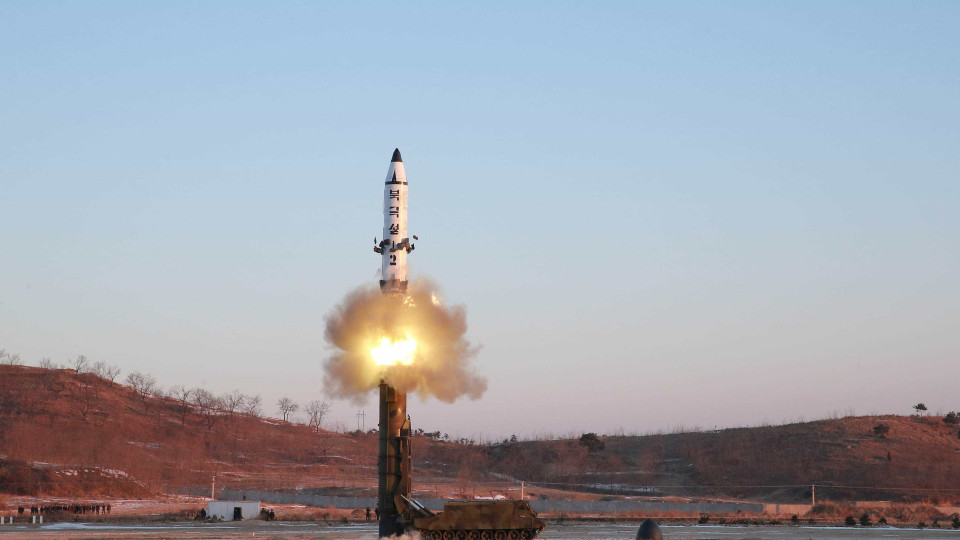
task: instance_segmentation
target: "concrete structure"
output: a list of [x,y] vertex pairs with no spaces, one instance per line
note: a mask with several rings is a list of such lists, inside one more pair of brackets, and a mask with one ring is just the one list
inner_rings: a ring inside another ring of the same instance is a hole
[[208,509],[207,513],[209,517],[216,517],[223,521],[227,521],[253,519],[259,518],[260,510],[261,506],[260,501],[251,501],[243,500],[239,501],[219,500],[211,500],[208,504]]
[[764,508],[763,512],[766,514],[778,516],[789,516],[794,515],[803,516],[813,508],[810,504],[791,504],[763,503]]
[[[732,502],[698,502],[628,501],[578,501],[556,500],[534,500],[529,501],[533,509],[539,513],[561,513],[631,514],[642,513],[648,515],[662,515],[666,513],[711,514],[744,512],[761,515],[765,510],[764,503]],[[360,509],[377,504],[377,499],[370,497],[341,497],[295,493],[284,493],[261,491],[224,489],[220,496],[256,498],[262,501],[281,504],[302,504],[306,506],[325,508]],[[447,499],[417,498],[418,501],[431,510],[441,511]],[[781,510],[787,506],[781,504]]]

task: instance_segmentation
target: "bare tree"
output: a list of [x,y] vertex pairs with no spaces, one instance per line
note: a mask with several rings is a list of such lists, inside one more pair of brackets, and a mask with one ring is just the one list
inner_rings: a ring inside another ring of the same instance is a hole
[[68,361],[67,366],[72,369],[78,374],[85,372],[89,370],[89,361],[87,357],[83,355],[79,355],[77,358],[71,361]]
[[53,393],[56,398],[66,387],[65,382],[63,381],[56,365],[51,362],[54,366],[40,372],[38,376],[39,382],[44,389],[48,392]]
[[209,432],[213,429],[219,416],[220,399],[205,389],[197,388],[192,391],[192,402],[196,407],[198,413],[207,426]]
[[133,390],[136,396],[140,399],[146,413],[149,409],[151,400],[159,390],[155,377],[149,374],[145,374],[138,372],[131,372],[126,378],[126,382]]
[[323,418],[329,410],[329,404],[323,401],[313,400],[307,404],[305,411],[308,417],[308,425],[314,428],[319,432]]
[[262,414],[262,400],[260,394],[253,396],[248,396],[243,408],[243,412],[254,417],[259,418]]
[[237,413],[240,412],[245,405],[248,398],[238,390],[235,390],[231,393],[225,394],[219,397],[220,405],[222,409],[226,414],[224,417],[224,423],[231,423]]
[[570,476],[583,469],[588,455],[587,449],[578,443],[568,442],[564,441],[562,444],[558,445],[556,450],[557,458],[553,465],[554,473],[558,481],[563,482],[569,482]]
[[177,401],[177,411],[181,421],[181,425],[185,425],[185,419],[190,409],[191,399],[193,395],[193,389],[188,389],[182,385],[178,385],[170,388],[169,393],[170,397]]
[[43,357],[38,363],[38,367],[45,369],[57,369],[57,364],[47,357]]
[[284,397],[277,401],[277,405],[284,421],[288,420],[290,414],[297,411],[299,409],[299,405],[288,397]]
[[94,383],[82,380],[80,380],[77,385],[72,388],[71,393],[73,398],[71,402],[74,409],[83,420],[84,422],[88,422],[88,418],[90,413],[94,408],[96,402],[99,396],[99,392]]
[[334,450],[338,445],[338,439],[332,436],[328,433],[320,435],[319,440],[316,444],[316,448],[324,458],[329,457],[330,452]]
[[164,399],[168,397],[167,390],[157,384],[151,391],[150,395],[155,398],[162,401]]
[[21,366],[23,365],[23,363],[19,355],[20,354],[11,354],[7,353],[5,349],[0,349],[0,365]]
[[103,361],[97,361],[92,365],[91,372],[101,378],[114,382],[116,377],[118,376],[121,370],[120,370],[119,366],[108,364]]
[[241,410],[247,399],[239,390],[235,390],[231,393],[228,393],[223,395],[219,398],[224,411],[232,415]]

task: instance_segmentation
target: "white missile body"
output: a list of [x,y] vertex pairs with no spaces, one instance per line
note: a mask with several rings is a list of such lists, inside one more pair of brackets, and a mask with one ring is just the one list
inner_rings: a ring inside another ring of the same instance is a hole
[[386,177],[384,192],[383,215],[384,219],[382,240],[378,242],[375,237],[374,251],[381,254],[382,262],[380,286],[383,293],[389,295],[403,295],[407,289],[407,256],[415,247],[407,235],[407,207],[408,187],[403,163],[399,150],[395,149]]

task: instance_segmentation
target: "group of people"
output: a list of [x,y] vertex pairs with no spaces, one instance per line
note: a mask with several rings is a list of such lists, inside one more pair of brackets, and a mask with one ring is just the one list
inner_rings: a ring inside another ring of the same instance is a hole
[[[111,510],[111,504],[46,504],[48,505],[33,506],[29,507],[29,515],[44,514],[48,514],[56,512],[71,512],[74,514],[108,514]],[[21,516],[28,510],[21,505],[18,509],[18,514]]]

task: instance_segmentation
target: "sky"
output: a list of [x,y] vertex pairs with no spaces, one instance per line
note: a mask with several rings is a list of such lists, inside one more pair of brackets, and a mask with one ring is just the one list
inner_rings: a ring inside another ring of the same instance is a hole
[[918,401],[935,411],[960,410],[960,38],[960,4],[953,2],[486,2],[457,6],[447,2],[4,2],[0,8],[0,346],[34,366],[44,357],[63,363],[79,355],[157,376],[159,383],[261,395],[270,416],[279,397],[331,402],[326,428],[354,429],[363,410],[366,429],[376,425],[375,395],[361,405],[323,395],[323,363],[333,353],[322,335],[326,316],[356,287],[377,282],[380,260],[370,247],[382,228],[382,182],[395,146],[403,153],[409,184],[409,231],[421,238],[410,257],[411,275],[439,283],[445,302],[465,307],[476,372],[489,380],[484,397],[450,404],[410,398],[413,426],[476,439],[654,432],[788,422],[854,414],[908,414]]

